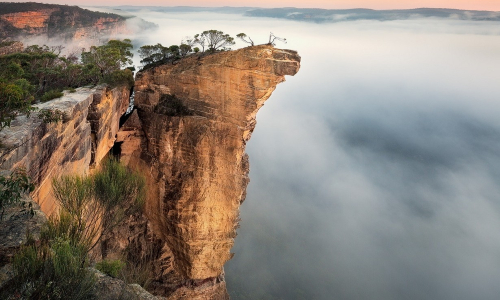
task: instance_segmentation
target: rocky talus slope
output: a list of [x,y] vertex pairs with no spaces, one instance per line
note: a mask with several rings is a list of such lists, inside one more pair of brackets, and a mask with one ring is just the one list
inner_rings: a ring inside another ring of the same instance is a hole
[[285,75],[295,75],[300,68],[300,56],[294,51],[276,49],[268,44],[204,56],[191,56],[177,63],[170,63],[141,72],[136,76],[135,93],[136,115],[132,116],[118,134],[118,141],[122,143],[122,160],[147,177],[148,189],[146,208],[148,240],[160,242],[158,246],[154,291],[174,299],[227,299],[222,265],[232,257],[230,250],[233,245],[239,216],[239,206],[245,198],[249,167],[245,146],[256,124],[256,114],[275,89],[277,84],[285,81]]

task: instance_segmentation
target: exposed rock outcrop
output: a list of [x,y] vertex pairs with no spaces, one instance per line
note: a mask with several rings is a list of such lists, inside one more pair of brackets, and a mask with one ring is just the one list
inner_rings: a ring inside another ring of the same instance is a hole
[[1,42],[0,45],[0,56],[20,52],[24,49],[24,44],[18,41],[12,41],[10,42]]
[[[121,160],[145,176],[148,190],[145,214],[136,213],[106,236],[98,251],[103,257],[114,258],[121,257],[148,266],[153,281],[149,288],[154,294],[173,299],[228,299],[224,277],[223,265],[232,257],[230,250],[233,245],[239,216],[239,206],[245,198],[249,167],[245,147],[255,126],[257,112],[286,75],[294,75],[300,68],[300,58],[295,51],[277,49],[267,44],[228,52],[195,55],[141,72],[137,75],[135,89],[135,110],[118,131],[120,118],[128,106],[129,92],[126,88],[110,89],[101,87],[93,89],[82,88],[61,98],[39,105],[40,108],[59,109],[67,113],[63,123],[45,124],[35,116],[17,118],[10,127],[0,131],[0,169],[10,170],[23,165],[37,186],[33,196],[45,213],[50,214],[56,209],[51,193],[51,179],[66,174],[84,174],[97,165],[111,148],[121,155]],[[102,276],[101,293],[105,295],[125,289],[134,297],[145,300],[154,297],[141,290]]]
[[[19,40],[29,44],[65,45],[67,52],[79,51],[83,48],[88,48],[93,45],[105,44],[108,40],[120,38],[121,35],[129,35],[133,33],[131,27],[127,26],[127,22],[126,18],[116,14],[97,12],[88,10],[75,6],[35,3],[32,2],[28,3],[0,3],[0,40],[7,38]],[[138,25],[142,29],[155,25],[143,20],[139,20]]]
[[230,250],[234,242],[239,213],[239,206],[245,197],[249,167],[245,147],[256,124],[256,113],[286,75],[295,75],[300,68],[300,58],[295,51],[277,49],[269,45],[261,45],[228,52],[188,57],[177,63],[166,64],[138,73],[135,86],[135,102],[137,112],[118,134],[118,141],[122,142],[122,160],[147,177],[148,191],[146,203],[146,214],[150,225],[146,235],[162,240],[163,244],[156,262],[155,291],[172,299],[228,299],[223,274],[223,264],[232,257]]
[[35,184],[37,189],[32,193],[33,199],[40,204],[43,212],[50,215],[56,208],[51,191],[51,180],[57,176],[75,174],[81,175],[85,174],[107,154],[113,145],[119,126],[119,119],[125,112],[129,103],[129,90],[125,87],[111,89],[104,87],[92,88],[80,88],[74,93],[65,92],[63,97],[44,103],[35,106],[41,109],[59,109],[66,114],[63,122],[47,124],[38,118],[34,112],[30,117],[22,116],[13,121],[10,127],[0,131],[0,140],[2,144],[0,151],[0,170],[12,170],[18,167],[24,167]]
[[99,271],[95,269],[90,270],[95,274],[96,278],[96,284],[94,290],[97,300],[118,300],[116,299],[125,300],[162,300],[166,298],[155,296],[143,289],[140,285],[136,284],[127,284],[121,280],[108,276]]
[[[3,267],[10,262],[13,256],[27,241],[27,233],[29,232],[33,238],[37,239],[40,233],[41,225],[46,222],[46,217],[37,204],[28,199],[27,198],[25,204],[31,204],[33,211],[32,210],[33,216],[30,212],[29,207],[22,209],[17,206],[7,207],[0,221],[0,267]],[[0,282],[3,281],[0,275]]]

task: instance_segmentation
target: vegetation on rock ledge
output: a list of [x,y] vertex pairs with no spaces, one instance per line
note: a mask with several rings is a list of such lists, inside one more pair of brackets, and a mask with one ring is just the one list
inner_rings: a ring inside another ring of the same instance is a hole
[[[39,241],[28,237],[28,243],[14,256],[13,263],[15,276],[0,292],[0,299],[93,299],[95,280],[93,273],[87,268],[92,264],[88,254],[100,241],[102,236],[122,221],[128,215],[142,210],[145,191],[145,185],[144,178],[114,160],[104,162],[101,171],[89,177],[71,176],[62,177],[53,181],[54,195],[60,207],[59,213],[49,218],[48,222],[42,226]],[[113,264],[110,272],[118,271],[118,267]]]
[[94,46],[82,53],[81,61],[74,55],[65,56],[60,54],[63,47],[53,47],[33,45],[28,47],[22,52],[0,56],[0,129],[10,125],[13,119],[20,114],[28,114],[35,109],[31,106],[37,101],[47,101],[62,96],[62,89],[72,89],[83,86],[105,83],[114,86],[125,84],[131,88],[134,82],[132,70],[124,68],[131,64],[132,52],[131,54],[132,45],[130,40],[126,39],[122,41],[112,40],[101,46]]

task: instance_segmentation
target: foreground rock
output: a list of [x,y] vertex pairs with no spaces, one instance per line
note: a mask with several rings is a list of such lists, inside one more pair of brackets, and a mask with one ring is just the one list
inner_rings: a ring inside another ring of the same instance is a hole
[[65,96],[36,106],[41,109],[58,109],[64,112],[66,116],[62,122],[47,124],[37,117],[37,113],[33,113],[30,117],[22,116],[13,121],[11,127],[0,130],[0,140],[2,144],[0,150],[0,170],[12,170],[16,168],[25,168],[37,188],[32,194],[33,198],[41,207],[43,212],[49,215],[55,211],[56,207],[51,191],[52,178],[64,175],[84,175],[104,157],[114,145],[115,137],[119,127],[119,119],[125,112],[129,103],[129,90],[125,87],[111,89],[104,87],[96,88],[80,88],[74,93],[65,92]]
[[94,273],[96,277],[96,283],[95,287],[94,292],[96,296],[96,300],[161,300],[166,298],[161,297],[157,297],[151,294],[145,290],[137,284],[127,284],[121,280],[111,277],[95,269],[89,269]]
[[236,233],[240,204],[245,198],[249,167],[245,147],[256,124],[257,111],[271,95],[277,84],[283,82],[286,75],[296,75],[300,66],[300,58],[295,51],[277,49],[268,45],[264,45],[205,56],[192,56],[173,64],[167,64],[141,72],[136,76],[135,97],[137,112],[118,134],[118,141],[122,143],[122,160],[147,177],[148,191],[146,206],[148,225],[143,227],[149,240],[159,240],[158,253],[153,259],[156,277],[153,287],[155,292],[167,296],[171,299],[228,299],[223,274],[223,264],[233,256],[230,252]]

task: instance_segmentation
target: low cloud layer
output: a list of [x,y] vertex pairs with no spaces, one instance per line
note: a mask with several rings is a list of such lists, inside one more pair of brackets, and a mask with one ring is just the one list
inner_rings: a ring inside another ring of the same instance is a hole
[[266,43],[269,31],[288,39],[289,44],[277,46],[298,50],[302,58],[302,67],[298,74],[280,85],[258,115],[258,125],[246,149],[250,156],[251,170],[247,199],[241,209],[241,225],[234,249],[235,257],[226,267],[226,278],[232,299],[497,299],[500,292],[500,125],[500,84],[500,29],[495,22],[447,20],[363,21],[329,24],[314,24],[280,20],[244,17],[240,15],[207,13],[173,13],[140,11],[134,13],[148,21],[158,23],[160,30],[136,37],[137,44],[178,44],[184,37],[209,29],[219,29],[234,35],[244,31],[258,43]]

